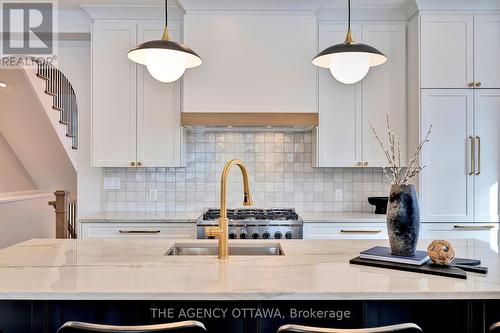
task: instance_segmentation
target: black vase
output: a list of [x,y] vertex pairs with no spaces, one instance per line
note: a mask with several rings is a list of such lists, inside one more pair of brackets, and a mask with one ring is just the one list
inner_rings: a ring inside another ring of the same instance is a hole
[[402,256],[414,256],[419,238],[420,224],[419,210],[416,192],[414,185],[392,185],[389,197],[387,217],[387,223],[390,245],[392,254]]

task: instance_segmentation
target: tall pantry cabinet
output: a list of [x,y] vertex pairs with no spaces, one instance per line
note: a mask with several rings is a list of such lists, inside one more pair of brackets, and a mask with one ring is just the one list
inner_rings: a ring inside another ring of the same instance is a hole
[[409,65],[408,69],[409,79],[408,92],[409,112],[409,141],[411,146],[424,137],[428,128],[432,124],[430,141],[423,150],[421,161],[425,167],[419,179],[419,189],[424,237],[477,238],[498,244],[499,203],[498,183],[500,179],[500,135],[498,129],[500,125],[500,63],[497,58],[500,53],[500,15],[453,14],[449,15],[426,13],[415,17],[409,22],[408,33]]

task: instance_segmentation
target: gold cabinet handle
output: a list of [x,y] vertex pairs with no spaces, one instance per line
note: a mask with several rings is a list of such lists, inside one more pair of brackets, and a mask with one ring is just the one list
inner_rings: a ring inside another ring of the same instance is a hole
[[470,82],[469,84],[468,82],[468,87],[472,87],[470,88],[474,87],[474,82]]
[[161,232],[160,230],[119,230],[119,233],[124,234],[157,234]]
[[469,136],[471,151],[471,155],[470,172],[468,173],[470,176],[474,175],[475,171],[475,140],[473,136]]
[[481,87],[481,82],[476,82],[475,85],[477,87]]
[[135,162],[130,162],[130,166],[134,167],[135,166]]
[[138,167],[142,166],[142,162],[137,162],[137,166],[140,166]]
[[452,227],[456,230],[490,230],[494,228],[494,226],[471,226],[459,225],[455,225]]
[[477,170],[476,175],[480,175],[481,173],[481,140],[480,136],[476,136],[477,146]]
[[363,166],[364,165],[366,168],[368,166],[368,162],[364,162]]
[[382,230],[349,230],[341,229],[340,232],[342,233],[359,234],[377,234],[382,232]]

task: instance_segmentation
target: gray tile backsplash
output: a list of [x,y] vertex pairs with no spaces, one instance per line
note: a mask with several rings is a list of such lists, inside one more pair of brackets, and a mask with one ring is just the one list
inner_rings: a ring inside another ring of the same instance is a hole
[[[312,168],[312,132],[274,132],[254,131],[250,132],[212,131],[191,131],[187,132],[186,168],[104,168],[104,177],[120,177],[121,185],[119,190],[103,190],[103,209],[107,211],[137,211],[180,212],[201,211],[204,207],[218,207],[220,192],[220,173],[225,163],[230,159],[239,158],[246,164],[250,174],[251,190],[254,201],[254,207],[291,207],[301,211],[360,211],[371,212],[374,208],[366,202],[368,196],[387,195],[390,187],[380,168]],[[237,167],[231,171],[228,184],[228,207],[242,207],[242,179]]]

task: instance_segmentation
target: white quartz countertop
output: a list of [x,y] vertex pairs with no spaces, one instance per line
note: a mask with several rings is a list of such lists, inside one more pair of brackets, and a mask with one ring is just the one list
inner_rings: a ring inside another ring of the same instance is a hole
[[185,213],[181,212],[177,213],[143,212],[99,212],[93,214],[87,215],[79,218],[79,222],[85,223],[86,222],[194,222],[201,216],[201,212],[187,212]]
[[[79,218],[79,222],[167,222],[196,222],[203,212],[199,212],[158,213],[148,212],[100,212],[92,214]],[[386,215],[360,212],[298,212],[299,216],[302,217],[305,223],[324,222],[338,222],[342,223],[361,222],[386,223]]]
[[[456,251],[460,257],[481,259],[490,272],[486,275],[469,273],[466,280],[362,266],[351,265],[347,262],[361,251],[375,245],[387,245],[384,240],[290,240],[281,242],[285,256],[233,256],[224,262],[213,256],[165,256],[166,251],[175,243],[214,242],[210,240],[111,240],[37,240],[24,242],[0,251],[0,299],[35,299],[176,300],[329,300],[410,299],[500,299],[500,256],[488,244],[473,240],[454,240]],[[276,241],[236,240],[254,245],[265,242],[276,244]],[[422,241],[420,248],[425,247],[428,241]]]
[[372,213],[360,212],[298,212],[299,216],[304,220],[304,223],[325,222],[341,222],[345,223],[358,222],[369,222],[386,223],[386,215]]

